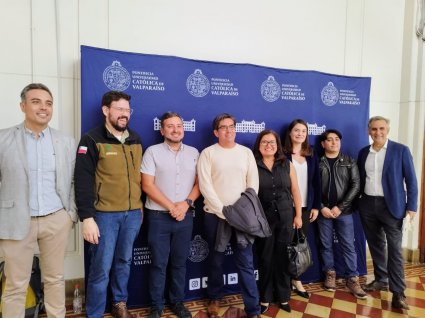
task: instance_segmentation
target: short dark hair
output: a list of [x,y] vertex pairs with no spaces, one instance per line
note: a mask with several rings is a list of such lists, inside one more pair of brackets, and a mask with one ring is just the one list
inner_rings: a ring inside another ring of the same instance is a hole
[[40,89],[45,91],[49,93],[49,94],[53,99],[53,96],[51,92],[47,86],[41,83],[31,83],[24,87],[20,95],[22,103],[24,100],[25,102],[27,92],[31,90],[38,89]]
[[225,119],[227,119],[227,118],[232,120],[234,125],[236,125],[236,121],[235,117],[227,113],[223,113],[218,115],[214,118],[214,119],[212,123],[213,129],[214,130],[218,130],[220,122]]
[[320,142],[321,142],[325,141],[328,137],[328,135],[332,133],[337,135],[338,136],[340,140],[342,140],[342,136],[341,132],[335,129],[329,129],[325,131],[320,135]]
[[260,147],[260,143],[262,139],[265,135],[271,134],[275,137],[276,141],[276,145],[277,149],[274,158],[276,162],[281,161],[282,163],[284,162],[286,158],[283,152],[282,146],[281,144],[281,140],[279,136],[275,131],[270,129],[265,129],[267,130],[264,130],[258,134],[254,145],[253,152],[254,156],[257,161],[262,160],[262,155],[259,149]]
[[167,111],[162,115],[160,120],[161,122],[161,126],[163,129],[164,125],[164,121],[170,118],[176,117],[180,118],[183,123],[183,119],[180,114],[176,113],[178,112]]
[[119,91],[109,91],[105,93],[102,98],[102,106],[106,106],[109,108],[111,105],[113,101],[119,101],[120,99],[124,99],[128,101],[132,100],[131,99],[131,96],[123,92]]

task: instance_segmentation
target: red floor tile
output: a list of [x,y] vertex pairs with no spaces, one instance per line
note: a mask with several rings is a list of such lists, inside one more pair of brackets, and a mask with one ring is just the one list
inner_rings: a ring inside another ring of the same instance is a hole
[[359,304],[356,309],[356,313],[360,315],[365,316],[372,318],[381,318],[382,316],[382,310],[377,308],[372,307]]
[[355,318],[356,316],[356,314],[349,313],[344,311],[333,309],[332,309],[330,313],[329,318]]
[[314,293],[310,295],[309,303],[311,303],[319,305],[326,307],[331,307],[333,300],[333,298],[316,294],[314,294]]

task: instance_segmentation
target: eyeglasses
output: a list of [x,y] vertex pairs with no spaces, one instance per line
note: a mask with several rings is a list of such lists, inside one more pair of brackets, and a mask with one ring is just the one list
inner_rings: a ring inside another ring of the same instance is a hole
[[271,146],[276,146],[276,141],[272,140],[271,141],[263,140],[259,143],[264,146],[270,145]]
[[218,129],[219,130],[225,131],[226,130],[232,131],[235,130],[236,126],[235,128],[235,125],[221,125],[223,126],[219,126]]
[[116,109],[118,111],[122,113],[126,113],[131,115],[133,113],[134,109],[130,108],[116,107],[114,107],[110,106],[110,108]]

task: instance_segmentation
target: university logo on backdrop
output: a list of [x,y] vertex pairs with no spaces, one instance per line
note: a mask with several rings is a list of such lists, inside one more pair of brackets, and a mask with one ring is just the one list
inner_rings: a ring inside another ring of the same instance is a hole
[[261,88],[261,94],[264,99],[265,100],[269,102],[273,102],[279,99],[281,92],[280,86],[273,76],[270,76],[262,83]]
[[125,91],[129,87],[130,83],[130,75],[126,69],[122,67],[120,61],[113,61],[111,65],[106,68],[103,73],[103,81],[107,87],[111,90],[121,91]]
[[261,86],[261,94],[264,99],[268,102],[274,102],[280,99],[285,101],[289,101],[294,102],[298,101],[302,102],[305,101],[305,93],[299,85],[297,84],[286,81],[280,84],[277,82],[273,76],[268,76],[267,80],[264,81]]
[[187,78],[186,85],[188,92],[195,97],[203,97],[208,94],[208,93],[210,89],[210,84],[208,78],[204,75],[203,75],[201,70],[200,69],[196,69],[193,74],[192,74]]
[[324,86],[321,92],[321,99],[323,103],[327,106],[333,106],[338,103],[342,105],[360,106],[360,98],[356,90],[352,89],[344,89],[338,90],[335,86],[333,82],[328,82],[328,85]]
[[218,96],[235,97],[239,95],[239,90],[231,80],[230,78],[215,77],[208,79],[203,73],[201,69],[196,69],[193,73],[189,75],[186,81],[186,87],[188,91],[192,96],[197,97],[205,97],[209,93],[212,95]]

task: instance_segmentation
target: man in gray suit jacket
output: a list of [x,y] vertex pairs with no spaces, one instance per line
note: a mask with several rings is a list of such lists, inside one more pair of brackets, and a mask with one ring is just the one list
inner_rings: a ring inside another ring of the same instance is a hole
[[52,117],[53,105],[53,98],[49,89],[43,84],[34,83],[28,85],[22,90],[20,107],[25,116],[24,123],[0,131],[0,251],[5,261],[4,271],[7,278],[4,292],[1,300],[3,317],[24,317],[26,293],[31,274],[33,255],[38,244],[40,255],[40,265],[44,279],[45,309],[49,317],[65,317],[64,257],[68,238],[73,222],[77,221],[74,198],[73,177],[75,158],[75,140],[48,126]]

